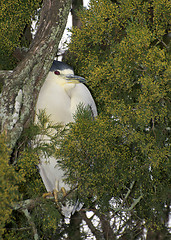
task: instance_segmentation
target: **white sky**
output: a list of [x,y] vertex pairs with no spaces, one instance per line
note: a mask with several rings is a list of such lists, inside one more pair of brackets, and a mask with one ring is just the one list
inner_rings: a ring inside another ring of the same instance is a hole
[[[64,31],[64,33],[59,45],[59,52],[62,53],[66,50],[65,43],[66,42],[67,44],[70,40],[70,32],[67,30],[72,28],[72,18],[71,13],[70,11],[68,18],[67,24],[66,27]],[[90,1],[91,0],[83,0],[83,5],[84,7],[88,7],[88,5]],[[62,58],[60,55],[58,58],[59,62],[60,60],[61,62]]]
[[[70,12],[68,19],[68,20],[66,28],[71,28],[72,26],[72,19],[71,14]],[[84,7],[88,7],[88,5],[90,1],[91,0],[83,0],[83,5]]]

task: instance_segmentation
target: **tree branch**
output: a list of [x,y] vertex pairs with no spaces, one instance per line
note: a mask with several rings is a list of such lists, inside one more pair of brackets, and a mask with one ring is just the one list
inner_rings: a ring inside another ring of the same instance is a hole
[[110,225],[110,219],[107,219],[107,216],[102,213],[101,213],[97,210],[96,209],[95,213],[99,218],[101,222],[101,226],[103,231],[104,237],[105,239],[112,240],[116,239],[116,238],[112,229]]
[[79,213],[84,221],[85,221],[87,225],[96,238],[98,240],[102,240],[103,239],[102,234],[98,229],[97,230],[95,226],[94,228],[94,226],[89,218],[87,218],[86,213],[84,211],[80,211]]
[[3,79],[7,78],[12,72],[13,71],[5,70],[0,70],[0,80]]
[[135,182],[136,181],[133,181],[130,186],[130,188],[129,188],[127,193],[126,194],[124,199],[123,200],[123,201],[118,208],[113,208],[112,206],[112,209],[116,212],[120,211],[124,211],[126,212],[130,211],[139,203],[143,196],[142,192],[139,197],[136,199],[134,199],[134,200],[130,207],[128,208],[123,208],[124,203],[125,203],[129,196],[134,186]]
[[[43,201],[43,197],[38,197],[34,199],[29,199],[22,201],[13,203],[13,205],[11,206],[13,210],[18,210],[25,209],[25,208],[30,210],[34,208],[37,204],[42,202]],[[63,203],[69,195],[71,195],[76,188],[73,189],[71,189],[64,197],[62,191],[58,192],[58,202]],[[54,202],[55,200],[55,199],[53,195],[49,198],[52,199]]]
[[81,28],[81,22],[77,14],[77,13],[83,6],[83,0],[72,0],[72,12],[71,10],[72,16],[72,24],[75,28],[75,26],[79,28]]
[[19,61],[23,60],[25,58],[28,51],[28,49],[26,48],[21,48],[17,47],[13,53],[13,56]]
[[25,208],[26,209],[22,209],[22,211],[26,217],[29,223],[32,228],[34,239],[34,240],[38,240],[39,238],[35,224],[32,220],[31,216],[28,210]]

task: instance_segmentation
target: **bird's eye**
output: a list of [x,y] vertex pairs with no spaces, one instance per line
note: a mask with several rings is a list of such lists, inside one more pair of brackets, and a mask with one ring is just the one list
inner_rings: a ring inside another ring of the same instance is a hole
[[54,71],[55,76],[56,75],[60,75],[60,72],[58,71]]

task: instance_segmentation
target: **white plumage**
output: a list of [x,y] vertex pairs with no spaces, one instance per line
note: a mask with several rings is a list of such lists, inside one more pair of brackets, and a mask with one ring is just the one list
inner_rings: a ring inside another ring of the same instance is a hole
[[[46,114],[50,115],[50,119],[54,124],[59,123],[64,125],[70,122],[73,122],[74,120],[73,116],[75,113],[79,104],[83,104],[85,107],[88,106],[90,107],[93,115],[97,117],[97,111],[95,103],[87,87],[81,82],[85,81],[83,77],[75,76],[72,68],[66,64],[58,61],[54,61],[49,73],[40,91],[37,102],[36,107],[36,113],[38,114],[39,110],[45,110]],[[64,173],[58,165],[57,160],[53,157],[46,158],[40,155],[40,162],[39,166],[40,172],[41,177],[48,192],[52,192],[55,188],[59,192],[63,186],[66,191],[70,190],[70,185],[63,183]],[[67,215],[72,212],[72,209],[65,209],[64,215]],[[43,141],[48,141],[46,137]],[[35,121],[37,122],[37,117]]]

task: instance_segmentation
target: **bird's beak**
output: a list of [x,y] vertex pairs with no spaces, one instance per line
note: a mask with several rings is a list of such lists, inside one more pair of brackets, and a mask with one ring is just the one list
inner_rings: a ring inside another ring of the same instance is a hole
[[84,83],[87,81],[82,77],[74,75],[67,75],[66,78],[69,82],[78,83]]

